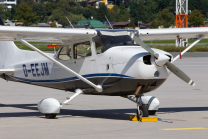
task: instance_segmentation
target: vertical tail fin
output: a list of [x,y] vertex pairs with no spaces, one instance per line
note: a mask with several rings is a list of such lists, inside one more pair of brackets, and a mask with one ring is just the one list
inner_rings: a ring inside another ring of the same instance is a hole
[[9,41],[0,41],[0,69],[9,68],[9,66],[10,66],[16,62],[17,62],[18,56],[20,49],[13,43],[15,42]]

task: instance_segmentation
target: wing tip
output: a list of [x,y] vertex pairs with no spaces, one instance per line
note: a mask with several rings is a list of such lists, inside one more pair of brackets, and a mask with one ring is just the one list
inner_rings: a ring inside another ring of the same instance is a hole
[[197,84],[193,83],[192,86],[195,86]]
[[192,85],[190,86],[195,86],[196,85],[194,81],[192,80],[190,80],[188,84]]

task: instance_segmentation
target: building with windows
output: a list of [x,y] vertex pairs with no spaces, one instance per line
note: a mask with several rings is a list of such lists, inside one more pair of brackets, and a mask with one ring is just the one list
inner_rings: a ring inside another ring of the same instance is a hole
[[7,6],[10,10],[12,7],[12,5],[16,5],[17,4],[17,0],[0,0],[0,4],[7,4]]

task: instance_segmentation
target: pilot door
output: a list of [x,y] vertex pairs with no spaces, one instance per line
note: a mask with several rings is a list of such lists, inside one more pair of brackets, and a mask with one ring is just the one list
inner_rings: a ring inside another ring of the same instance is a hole
[[[82,42],[76,43],[73,44],[73,64],[76,72],[83,76],[84,77],[88,78],[90,80],[96,77],[93,76],[97,73],[97,68],[95,66],[95,54],[94,50],[96,50],[93,48],[94,46],[92,42],[92,41],[87,40]],[[84,83],[84,84],[88,85],[85,83]],[[92,81],[94,82],[93,79]]]

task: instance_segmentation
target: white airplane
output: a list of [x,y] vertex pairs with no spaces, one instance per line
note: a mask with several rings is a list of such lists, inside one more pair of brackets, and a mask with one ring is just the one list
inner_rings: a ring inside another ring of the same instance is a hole
[[[182,55],[202,39],[208,36],[208,28],[195,28],[173,29],[154,29],[132,30],[105,30],[83,29],[67,29],[49,28],[0,26],[0,73],[2,78],[8,81],[12,81],[25,83],[57,89],[65,91],[71,91],[76,93],[62,103],[53,98],[47,98],[38,102],[38,110],[45,115],[46,118],[55,118],[63,106],[80,94],[100,95],[121,96],[133,101],[137,104],[137,114],[138,118],[147,117],[155,114],[159,107],[159,100],[153,96],[144,96],[144,94],[154,90],[163,84],[171,72],[187,83],[193,86],[195,85],[194,81],[190,79],[187,75],[172,63],[180,56],[174,58],[171,54],[161,50],[156,49],[152,49],[145,44],[142,40],[155,40],[183,38],[197,38],[197,40],[183,51]],[[60,39],[64,44],[56,54],[48,53],[44,53],[26,41],[24,37],[55,37]],[[35,51],[20,50],[12,41],[3,41],[3,37],[11,37],[11,40],[18,40]]]

